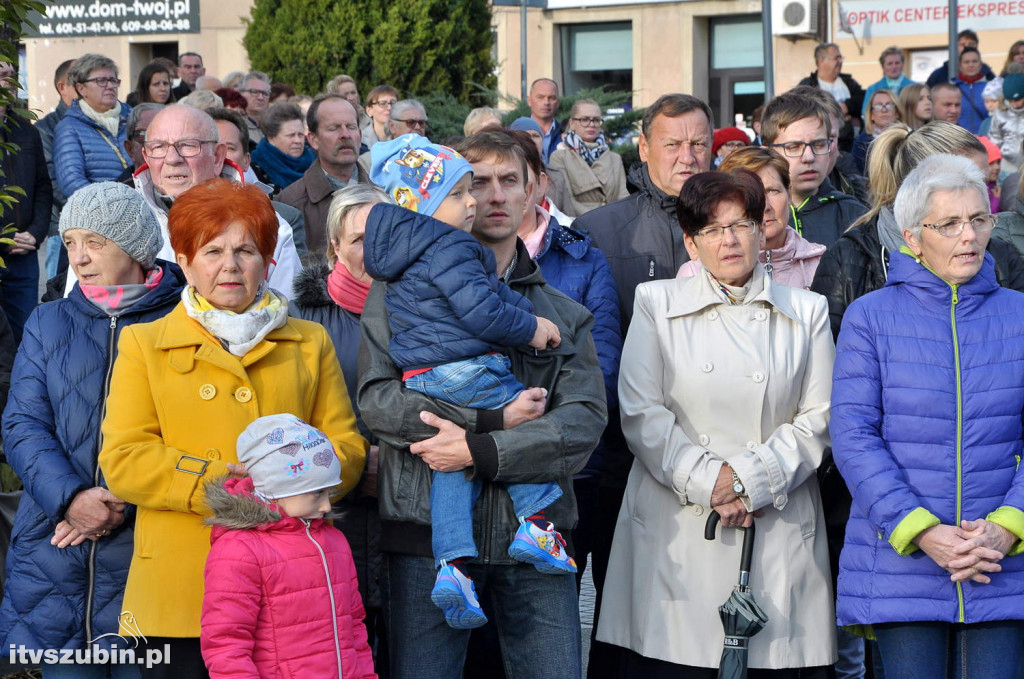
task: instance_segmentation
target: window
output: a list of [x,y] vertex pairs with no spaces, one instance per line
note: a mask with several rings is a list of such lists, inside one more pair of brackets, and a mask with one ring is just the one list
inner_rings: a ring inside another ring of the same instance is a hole
[[561,25],[561,37],[564,93],[574,93],[584,89],[595,88],[606,84],[610,89],[632,91],[633,47],[631,22],[617,22],[613,23]]

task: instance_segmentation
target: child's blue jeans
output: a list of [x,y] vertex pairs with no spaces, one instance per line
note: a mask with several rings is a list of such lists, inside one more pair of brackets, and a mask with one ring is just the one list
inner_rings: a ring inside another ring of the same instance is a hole
[[[499,409],[512,402],[525,389],[512,375],[508,358],[500,354],[488,354],[474,358],[440,365],[424,373],[410,377],[405,382],[406,387],[458,406],[491,410]],[[473,536],[473,508],[482,488],[482,482],[468,480],[463,472],[440,472],[434,471],[430,497],[431,503],[432,543],[436,568],[444,560],[476,557],[478,553]],[[537,484],[506,484],[517,517],[524,519],[546,508],[561,496],[562,492],[556,483]]]

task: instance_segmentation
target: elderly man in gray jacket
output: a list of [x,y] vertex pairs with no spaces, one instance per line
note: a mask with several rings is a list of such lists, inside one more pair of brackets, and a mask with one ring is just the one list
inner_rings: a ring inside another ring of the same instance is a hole
[[479,556],[466,564],[486,615],[495,622],[509,675],[541,679],[577,679],[581,676],[580,627],[574,577],[545,574],[508,556],[508,550],[519,523],[503,483],[557,482],[564,495],[547,509],[546,517],[567,534],[577,518],[571,479],[583,466],[599,440],[607,419],[603,380],[590,330],[593,322],[590,312],[547,285],[516,233],[531,192],[521,148],[502,132],[486,132],[466,139],[458,149],[473,165],[477,216],[470,233],[494,252],[500,279],[532,302],[536,313],[555,322],[561,332],[561,345],[541,353],[524,347],[510,352],[512,372],[529,389],[501,411],[469,410],[438,401],[402,387],[402,373],[388,357],[389,330],[381,282],[373,285],[362,316],[364,342],[360,352],[358,403],[364,421],[380,439],[379,499],[382,522],[381,549],[385,556],[384,606],[390,626],[390,667],[392,679],[446,679],[462,676],[470,631],[450,628],[430,597],[436,574],[431,550],[430,497],[431,470],[464,471],[485,482],[474,510],[474,534]]

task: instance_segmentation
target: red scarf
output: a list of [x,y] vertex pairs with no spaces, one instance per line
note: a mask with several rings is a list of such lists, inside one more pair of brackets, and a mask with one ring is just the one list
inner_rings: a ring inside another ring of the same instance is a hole
[[351,313],[361,315],[370,289],[370,284],[362,282],[354,278],[339,259],[327,279],[327,286],[329,294],[334,302]]
[[969,84],[972,84],[979,81],[984,78],[984,72],[980,72],[974,76],[967,76],[962,73],[958,73],[959,79]]

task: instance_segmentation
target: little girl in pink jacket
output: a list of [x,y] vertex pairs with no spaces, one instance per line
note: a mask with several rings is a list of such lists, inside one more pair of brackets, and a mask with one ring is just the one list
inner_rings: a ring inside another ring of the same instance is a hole
[[202,655],[212,678],[258,678],[262,679],[311,678],[376,679],[364,624],[364,613],[350,548],[342,533],[322,519],[330,509],[329,491],[341,482],[339,461],[327,436],[293,415],[283,414],[257,418],[238,438],[238,460],[246,466],[249,477],[224,479],[206,486],[207,503],[213,513],[210,551],[205,568],[205,592],[201,622]]

